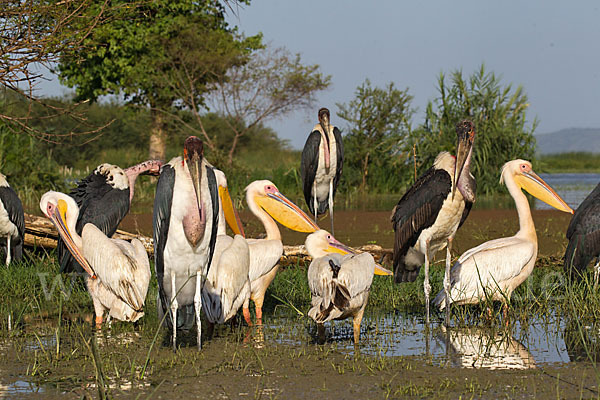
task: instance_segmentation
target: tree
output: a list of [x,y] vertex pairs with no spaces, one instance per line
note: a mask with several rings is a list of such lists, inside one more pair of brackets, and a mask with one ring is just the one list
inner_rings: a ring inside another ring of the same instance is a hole
[[[36,90],[42,75],[42,66],[49,67],[56,63],[61,53],[67,49],[75,52],[80,49],[84,40],[112,8],[109,0],[99,1],[94,13],[90,12],[91,5],[89,0],[3,0],[0,9],[0,119],[4,128],[13,132],[24,132],[48,141],[61,141],[61,136],[34,129],[30,124],[32,117],[29,113],[34,102],[46,108],[48,118],[66,114],[81,122],[85,122],[85,116],[78,112],[78,104],[71,104],[67,107],[57,107],[40,99]],[[18,114],[12,113],[17,107],[10,107],[10,101],[16,101],[21,105],[25,101],[25,108],[20,108]],[[97,132],[97,128],[90,128],[85,134]]]
[[379,180],[378,186],[396,186],[391,182],[397,182],[395,170],[396,158],[399,149],[410,131],[410,121],[414,112],[410,105],[413,97],[408,94],[408,89],[402,90],[397,89],[392,81],[384,88],[372,87],[368,79],[356,89],[356,97],[347,104],[337,104],[339,111],[337,115],[348,122],[348,133],[344,139],[346,152],[345,159],[345,168],[355,172],[345,173],[346,178],[353,175],[360,177],[360,182],[347,182],[351,185],[359,185],[362,193],[369,184],[372,166],[376,166],[375,178]]
[[[208,98],[208,102],[216,112],[224,116],[234,134],[228,153],[228,164],[232,164],[233,158],[241,138],[253,132],[253,128],[271,118],[281,117],[289,112],[313,107],[316,99],[316,93],[329,87],[332,77],[321,74],[319,65],[303,65],[299,54],[293,55],[283,48],[271,48],[267,47],[253,54],[248,63],[235,66],[217,78],[214,84],[214,90]],[[190,103],[189,108],[198,113],[199,109]]]
[[[134,4],[126,0],[112,0],[113,8],[100,25],[90,32],[83,42],[83,49],[73,52],[64,51],[61,56],[59,71],[62,82],[75,88],[79,99],[94,99],[103,94],[122,94],[128,102],[150,107],[152,120],[149,145],[151,158],[165,158],[166,133],[165,129],[166,117],[171,107],[179,101],[189,101],[181,98],[183,90],[190,91],[194,102],[201,104],[202,98],[210,83],[232,66],[244,63],[248,54],[260,45],[260,37],[242,38],[225,23],[223,5],[213,0],[196,1],[182,0],[159,0]],[[191,87],[180,88],[182,82]],[[93,0],[99,6],[101,0]]]
[[469,118],[475,123],[476,133],[472,165],[472,171],[477,180],[478,192],[489,194],[499,190],[498,180],[501,168],[506,162],[516,158],[533,159],[535,149],[535,140],[533,133],[537,125],[536,119],[527,127],[526,110],[529,106],[524,89],[520,86],[513,90],[512,85],[502,85],[499,78],[492,72],[488,74],[483,65],[466,80],[461,70],[451,72],[450,84],[446,84],[446,76],[442,73],[438,79],[439,97],[433,102],[428,103],[424,125],[413,131],[404,148],[406,154],[410,153],[415,145],[417,152],[416,163],[421,174],[431,166],[437,154],[441,151],[453,151],[456,145],[455,124],[462,119]]

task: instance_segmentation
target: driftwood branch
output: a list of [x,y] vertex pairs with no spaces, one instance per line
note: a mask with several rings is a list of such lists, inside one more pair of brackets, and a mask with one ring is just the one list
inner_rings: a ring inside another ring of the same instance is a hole
[[[56,248],[58,235],[56,228],[51,221],[46,218],[29,214],[25,214],[25,246],[30,247],[40,247],[48,249],[52,249]],[[303,244],[294,246],[284,246],[284,253],[280,261],[282,264],[286,265],[294,263],[298,260],[309,260],[310,258]],[[122,230],[118,230],[113,237],[120,239],[129,240],[136,238],[142,242],[149,256],[153,256],[153,239],[149,237],[133,234]],[[392,249],[385,249],[377,245],[365,245],[353,249],[358,252],[370,252],[379,263],[384,258],[391,257]]]

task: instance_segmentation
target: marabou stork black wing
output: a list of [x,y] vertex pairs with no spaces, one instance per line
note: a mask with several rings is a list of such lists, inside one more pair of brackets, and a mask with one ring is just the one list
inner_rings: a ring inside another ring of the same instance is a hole
[[[80,210],[78,219],[76,225],[76,232],[81,235],[83,227],[88,223],[91,223],[101,230],[107,237],[111,237],[116,231],[120,223],[128,212],[130,207],[129,196],[129,189],[117,189],[110,185],[106,180],[106,176],[95,171],[88,176],[80,181],[77,186],[71,190],[70,195],[76,202]],[[60,236],[57,243],[58,251],[58,256],[61,272],[83,272],[83,269],[66,248]]]
[[408,271],[404,262],[404,258],[410,247],[415,245],[421,232],[431,226],[435,222],[444,201],[451,191],[451,177],[445,170],[432,168],[431,168],[422,175],[400,200],[394,209],[391,220],[395,231],[394,254],[394,273],[396,282],[413,281],[418,274],[418,269]]
[[[577,209],[573,216],[567,231],[567,237],[569,241],[564,258],[564,270],[567,275],[579,279],[587,266],[592,259],[599,256],[600,252],[600,183],[586,198]],[[579,273],[573,273],[574,267]]]
[[169,229],[174,186],[175,182],[175,171],[171,165],[167,164],[162,167],[160,176],[157,184],[153,212],[153,234],[154,248],[155,270],[158,284],[159,294],[163,315],[167,313],[169,303],[164,290],[164,251],[166,244]]
[[341,177],[343,169],[344,155],[344,150],[342,137],[341,133],[337,127],[333,128],[334,137],[336,144],[336,153],[337,158],[336,163],[336,173],[333,184],[333,194],[335,195],[339,181]]
[[0,200],[3,204],[7,212],[9,220],[17,227],[18,235],[18,239],[11,241],[11,256],[13,260],[20,260],[22,257],[22,250],[25,226],[24,219],[24,213],[22,203],[14,190],[9,186],[4,187],[0,187]]
[[212,264],[212,260],[214,253],[216,242],[218,225],[219,221],[219,204],[220,200],[218,192],[218,186],[214,170],[212,167],[207,166],[206,169],[207,173],[207,177],[210,195],[211,199],[212,211],[212,220],[211,235],[209,245],[209,253],[207,274],[208,276],[208,270]]
[[303,183],[303,191],[306,203],[307,203],[310,213],[314,215],[314,209],[313,200],[311,194],[318,166],[319,156],[319,148],[321,139],[321,135],[318,130],[314,130],[308,137],[302,152],[301,159],[301,176]]

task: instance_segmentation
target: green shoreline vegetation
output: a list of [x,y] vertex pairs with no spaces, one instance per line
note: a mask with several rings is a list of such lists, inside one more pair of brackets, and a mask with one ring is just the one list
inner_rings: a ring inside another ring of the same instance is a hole
[[[379,398],[407,396],[432,398],[531,395],[531,384],[544,384],[535,393],[567,398],[596,397],[600,374],[595,366],[600,350],[598,332],[588,329],[600,316],[600,294],[587,282],[575,287],[562,285],[560,259],[551,257],[540,259],[531,277],[516,290],[510,303],[510,326],[505,326],[501,319],[501,307],[492,304],[493,317],[488,320],[485,306],[453,307],[453,324],[460,327],[477,325],[493,335],[511,331],[515,325],[528,326],[534,315],[542,321],[560,317],[574,333],[569,337],[584,355],[585,363],[571,363],[568,368],[557,365],[546,365],[534,370],[504,372],[499,375],[493,371],[444,368],[443,361],[419,357],[358,354],[352,355],[338,347],[341,343],[335,341],[320,345],[311,344],[315,331],[314,324],[305,316],[311,302],[306,280],[306,265],[298,263],[283,267],[268,290],[264,308],[267,319],[283,312],[292,325],[300,323],[300,331],[287,332],[281,327],[264,334],[283,337],[283,343],[261,341],[262,330],[246,327],[243,322],[235,328],[219,326],[214,338],[207,341],[202,352],[196,350],[193,332],[182,338],[183,345],[175,354],[170,348],[166,329],[160,328],[156,315],[156,281],[152,279],[142,320],[136,324],[117,322],[95,334],[91,328],[92,303],[83,285],[66,275],[58,275],[54,253],[30,252],[29,260],[0,269],[0,340],[14,369],[11,373],[38,384],[47,390],[79,397],[113,398],[122,395],[151,398],[201,386],[206,398],[218,398],[219,385],[230,395],[249,391],[250,398],[304,398],[306,390],[338,391],[343,394],[358,393]],[[422,273],[415,283],[396,286],[389,277],[375,277],[366,314],[395,313],[421,314],[423,306]],[[433,293],[442,288],[443,264],[438,262],[432,269]],[[285,345],[286,334],[303,345]],[[375,327],[367,325],[363,334],[368,338]],[[234,383],[241,379],[253,386]],[[344,321],[335,326],[339,327],[352,324]],[[276,387],[276,391],[269,394],[267,389]]]

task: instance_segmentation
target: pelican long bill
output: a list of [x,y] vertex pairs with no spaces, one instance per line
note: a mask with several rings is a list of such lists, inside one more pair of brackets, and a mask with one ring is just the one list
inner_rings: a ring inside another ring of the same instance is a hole
[[61,199],[58,203],[54,213],[52,214],[51,218],[57,228],[58,232],[64,241],[67,247],[73,256],[90,276],[94,279],[96,279],[96,275],[92,268],[79,249],[75,244],[73,237],[66,223],[67,203]]
[[232,200],[227,187],[219,186],[219,194],[225,217],[227,223],[232,230],[235,234],[239,234],[245,237],[245,235],[242,224],[237,211],[233,204]]
[[549,205],[559,210],[573,214],[574,212],[572,208],[568,206],[564,200],[540,177],[532,171],[528,172],[525,172],[521,175],[515,176],[515,180],[518,185],[537,198],[543,201]]
[[311,233],[320,229],[299,207],[289,200],[282,194],[279,192],[274,193],[270,193],[266,196],[258,196],[255,198],[255,202],[277,221],[288,228],[295,231],[307,233]]

